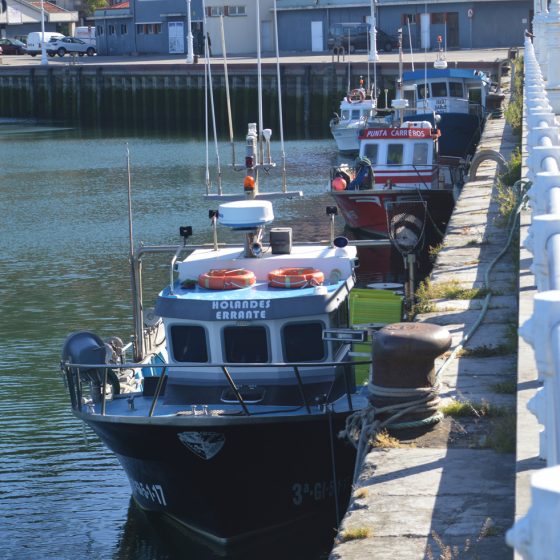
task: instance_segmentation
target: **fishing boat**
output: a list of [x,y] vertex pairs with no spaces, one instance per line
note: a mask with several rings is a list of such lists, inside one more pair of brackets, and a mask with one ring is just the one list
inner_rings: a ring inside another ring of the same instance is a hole
[[[427,220],[433,226],[443,230],[450,215],[466,169],[466,161],[461,158],[440,157],[437,149],[441,131],[433,128],[429,121],[404,121],[397,126],[368,128],[362,131],[360,137],[360,152],[354,166],[344,164],[331,170],[330,191],[349,227],[374,237],[401,237],[400,242],[416,244],[424,232]],[[407,105],[394,103],[401,110]]]
[[397,99],[406,99],[409,108],[404,110],[404,120],[419,121],[427,120],[441,131],[441,138],[439,142],[439,155],[464,158],[473,154],[482,132],[487,114],[487,101],[493,86],[488,76],[479,70],[471,69],[448,68],[441,64],[442,59],[438,59],[434,68],[404,72],[402,78],[402,87],[397,88]]
[[354,154],[358,152],[359,148],[359,137],[361,132],[366,128],[373,126],[377,126],[390,125],[385,116],[379,115],[377,111],[377,101],[372,89],[366,90],[363,86],[363,80],[360,78],[360,86],[348,92],[341,100],[339,110],[331,120],[329,124],[330,130],[339,151],[344,154]]
[[[356,249],[340,237],[325,243],[292,243],[291,228],[269,228],[274,218],[272,202],[254,198],[251,191],[245,200],[222,203],[211,216],[214,242],[207,246],[189,246],[190,227],[181,227],[184,242],[175,247],[143,245],[131,255],[134,292],[134,344],[126,347],[115,337],[104,340],[90,331],[73,332],[63,345],[62,366],[74,415],[88,425],[117,457],[128,477],[134,499],[141,508],[162,514],[216,542],[224,545],[331,511],[343,511],[348,499],[355,457],[355,447],[338,437],[348,415],[368,404],[364,386],[355,383],[349,343],[357,333],[348,329],[348,300],[355,281]],[[153,253],[170,253],[169,284],[159,292],[153,312],[145,311],[141,281],[142,261]],[[128,391],[114,382],[126,371],[133,372],[139,386]],[[222,227],[227,238],[239,234],[242,244],[219,243],[217,234]]]

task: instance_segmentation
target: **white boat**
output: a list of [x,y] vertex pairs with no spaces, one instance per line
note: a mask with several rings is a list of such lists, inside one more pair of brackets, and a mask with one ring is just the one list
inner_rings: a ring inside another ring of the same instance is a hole
[[389,123],[384,116],[378,116],[376,99],[372,94],[362,87],[350,91],[345,95],[341,101],[339,111],[330,122],[330,129],[339,151],[345,154],[353,154],[359,151],[360,142],[359,137],[362,130],[374,126],[389,126]]

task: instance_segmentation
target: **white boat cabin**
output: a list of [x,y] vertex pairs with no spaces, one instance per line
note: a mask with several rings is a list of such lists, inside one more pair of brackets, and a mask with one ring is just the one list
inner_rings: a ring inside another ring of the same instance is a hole
[[373,169],[375,184],[373,188],[388,188],[419,189],[437,188],[438,181],[437,164],[437,143],[438,133],[434,131],[428,121],[409,121],[396,128],[369,128],[362,131],[360,138],[360,158],[369,160]]

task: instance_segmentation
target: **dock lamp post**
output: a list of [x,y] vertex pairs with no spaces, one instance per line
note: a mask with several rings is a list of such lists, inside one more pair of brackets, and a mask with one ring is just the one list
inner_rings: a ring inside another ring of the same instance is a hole
[[45,1],[41,0],[41,34],[42,32],[41,39],[41,65],[48,65],[46,50],[45,39],[44,32],[45,34],[45,21],[44,2]]
[[193,64],[194,60],[193,51],[193,39],[191,21],[191,0],[187,0],[187,24],[188,28],[187,37],[187,54],[186,63]]

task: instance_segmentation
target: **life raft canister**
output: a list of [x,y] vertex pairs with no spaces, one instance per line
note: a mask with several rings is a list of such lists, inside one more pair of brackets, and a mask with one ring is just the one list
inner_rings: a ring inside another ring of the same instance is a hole
[[229,290],[245,288],[255,284],[256,280],[255,274],[251,271],[244,269],[212,269],[207,272],[200,274],[198,280],[199,286],[207,289],[216,290]]
[[269,272],[268,277],[268,283],[270,287],[294,289],[322,285],[324,281],[324,273],[318,270],[311,268],[283,268]]

